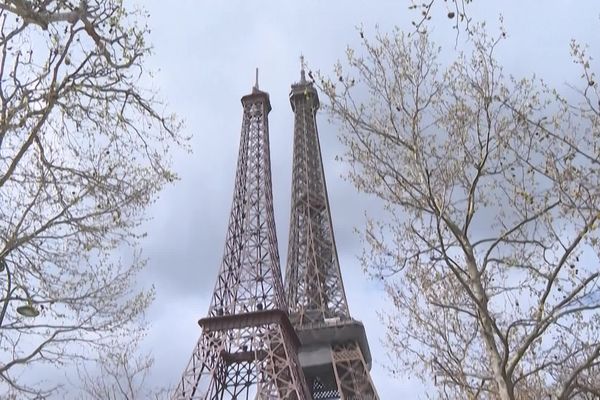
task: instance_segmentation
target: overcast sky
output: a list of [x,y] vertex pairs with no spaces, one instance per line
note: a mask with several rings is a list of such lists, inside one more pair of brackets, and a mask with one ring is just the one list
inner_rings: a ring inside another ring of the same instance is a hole
[[[200,333],[196,321],[205,315],[221,259],[232,197],[242,112],[240,98],[252,89],[255,67],[260,67],[260,88],[269,92],[273,109],[269,117],[275,212],[282,269],[285,265],[290,207],[293,117],[288,98],[291,83],[299,79],[299,54],[304,54],[311,68],[329,72],[336,61],[343,58],[346,46],[359,44],[357,26],[362,25],[367,35],[372,34],[377,24],[381,31],[390,31],[395,25],[405,30],[411,30],[410,20],[416,16],[407,10],[408,0],[382,1],[205,1],[179,0],[171,2],[153,0],[141,2],[150,12],[151,39],[156,49],[150,66],[158,71],[155,83],[171,109],[185,119],[187,132],[192,135],[193,154],[175,154],[175,168],[183,179],[164,191],[159,200],[149,211],[153,219],[145,226],[149,236],[142,245],[150,264],[141,277],[145,285],[155,284],[158,297],[147,315],[152,327],[144,346],[153,351],[156,361],[152,382],[173,386],[182,373]],[[600,5],[597,1],[509,1],[495,2],[476,0],[470,10],[475,20],[485,19],[494,25],[502,12],[509,37],[497,52],[507,71],[517,76],[536,74],[563,89],[578,78],[578,72],[569,58],[569,41],[574,38],[597,46],[592,52],[599,61]],[[381,344],[384,331],[375,311],[384,309],[386,301],[379,287],[366,279],[356,258],[361,253],[361,243],[353,228],[363,226],[363,211],[377,209],[378,202],[357,193],[341,176],[346,166],[333,159],[342,150],[336,138],[337,128],[329,123],[325,112],[320,112],[318,122],[326,177],[338,250],[351,314],[365,323],[374,361],[372,376],[382,399],[423,398],[424,388],[410,376],[394,381],[385,371],[385,351]],[[434,21],[434,38],[452,50],[456,38],[443,9]]]

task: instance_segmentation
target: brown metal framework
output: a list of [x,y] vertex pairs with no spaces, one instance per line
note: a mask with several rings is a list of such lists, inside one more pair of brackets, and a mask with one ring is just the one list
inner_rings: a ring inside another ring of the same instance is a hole
[[333,318],[350,319],[348,307],[339,265],[329,207],[315,117],[319,104],[318,95],[312,84],[307,82],[302,71],[301,83],[292,85],[290,99],[292,108],[295,114],[294,129],[293,166],[291,214],[286,275],[286,292],[290,311],[296,319],[294,324],[301,326]]
[[[316,113],[319,107],[318,94],[312,83],[306,81],[303,65],[300,82],[292,85],[290,100],[295,116],[294,131],[292,194],[290,228],[286,274],[286,292],[290,313],[290,317],[308,355],[303,363],[304,372],[314,399],[370,400],[378,398],[369,373],[370,352],[362,324],[352,319],[349,312],[336,249],[316,122]],[[366,352],[369,356],[368,361],[364,361]],[[301,362],[303,353],[301,348],[300,355]]]
[[289,320],[282,282],[274,220],[267,116],[271,108],[268,93],[258,90],[258,82],[251,94],[243,97],[243,119],[232,209],[229,222],[223,259],[207,317],[199,321],[202,333],[172,399],[190,400],[263,399],[307,400],[311,398],[297,355],[299,340]]

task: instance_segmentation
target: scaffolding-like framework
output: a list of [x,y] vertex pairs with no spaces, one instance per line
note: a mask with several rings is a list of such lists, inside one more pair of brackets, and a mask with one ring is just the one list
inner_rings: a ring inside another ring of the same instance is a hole
[[251,94],[242,97],[243,119],[233,201],[222,263],[207,317],[199,321],[202,333],[186,369],[172,397],[173,400],[186,399],[221,400],[230,399],[307,400],[311,398],[297,355],[300,342],[288,318],[281,275],[274,219],[269,149],[268,114],[271,109],[268,93],[258,90],[258,81]]
[[285,292],[282,283],[274,219],[267,116],[271,109],[268,93],[258,90],[258,78],[252,93],[242,98],[243,120],[233,200],[222,263],[207,316],[199,321],[202,333],[186,369],[173,395],[172,400],[242,400],[379,400],[369,372],[371,357],[364,326],[350,316],[336,249],[316,122],[319,99],[313,84],[307,81],[303,65],[300,82],[292,85],[290,100],[295,117],[291,214]]
[[369,373],[371,357],[363,324],[351,318],[349,311],[338,259],[327,192],[316,121],[316,113],[319,107],[318,94],[312,83],[306,80],[303,64],[300,82],[292,85],[290,96],[291,107],[295,115],[294,126],[292,192],[290,227],[286,276],[286,292],[291,320],[302,343],[299,358],[314,399],[378,400],[377,394]]

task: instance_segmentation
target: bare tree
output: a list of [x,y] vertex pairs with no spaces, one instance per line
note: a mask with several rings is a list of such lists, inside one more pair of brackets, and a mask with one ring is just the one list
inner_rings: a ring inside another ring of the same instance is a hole
[[[140,327],[137,321],[153,296],[152,291],[140,291],[132,287],[136,274],[145,264],[137,249],[144,209],[153,201],[164,185],[177,177],[169,169],[170,147],[186,147],[186,139],[180,135],[180,123],[173,115],[165,114],[163,105],[145,85],[149,76],[144,64],[151,50],[146,41],[148,31],[145,11],[125,8],[120,0],[82,0],[78,3],[66,0],[7,0],[0,3],[0,218],[0,260],[4,267],[0,273],[2,317],[0,323],[0,397],[10,396],[40,398],[57,388],[35,383],[35,365],[50,363],[59,367],[79,358],[86,358],[99,348],[113,345],[120,338],[138,334]],[[133,256],[115,257],[117,252]]]
[[422,2],[410,0],[409,10],[413,10],[418,13],[416,18],[412,22],[413,26],[421,33],[425,33],[428,23],[432,18],[436,9],[444,10],[448,19],[453,22],[452,28],[457,30],[457,36],[459,28],[464,28],[467,33],[471,32],[470,27],[473,21],[468,11],[468,5],[474,0],[444,0],[443,2],[438,0],[427,0]]
[[504,33],[492,38],[478,27],[473,27],[473,34],[453,63],[443,69],[439,61],[440,51],[426,35],[380,34],[372,41],[364,39],[361,50],[348,49],[346,65],[337,64],[335,77],[318,82],[328,97],[331,116],[343,125],[340,137],[346,148],[344,158],[351,166],[349,177],[359,190],[382,198],[388,213],[385,218],[369,219],[365,231],[366,250],[362,258],[363,265],[384,284],[395,310],[383,316],[388,328],[386,340],[395,363],[394,372],[411,374],[436,385],[438,397],[450,399],[597,399],[600,393],[600,275],[599,261],[600,177],[600,93],[585,47],[572,43],[572,55],[582,69],[582,78],[567,98],[539,81],[507,77],[493,55]]
[[116,351],[110,351],[99,354],[96,371],[91,371],[87,368],[80,368],[79,375],[81,379],[82,399],[95,400],[132,400],[161,399],[167,397],[168,389],[150,389],[147,381],[148,375],[154,362],[153,358],[149,355],[138,355],[137,343],[131,342],[124,348],[116,347]]

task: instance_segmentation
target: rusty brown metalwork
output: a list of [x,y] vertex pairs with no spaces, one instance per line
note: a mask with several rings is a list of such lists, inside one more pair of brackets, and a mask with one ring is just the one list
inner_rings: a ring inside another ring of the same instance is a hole
[[222,263],[207,316],[199,321],[202,333],[186,369],[172,397],[173,400],[218,399],[310,400],[311,398],[297,355],[299,340],[289,320],[282,282],[274,219],[269,149],[268,114],[271,109],[268,93],[258,90],[258,80],[251,94],[242,97],[243,119],[233,200]]
[[307,82],[303,73],[300,82],[291,86],[290,102],[295,115],[294,126],[293,165],[291,214],[286,275],[286,292],[291,314],[296,318],[294,322],[297,326],[301,326],[334,318],[345,320],[350,318],[347,302],[342,280],[334,237],[323,169],[315,116],[319,105],[318,95],[312,84]]
[[295,115],[294,126],[293,165],[291,215],[285,285],[291,320],[301,341],[299,357],[313,398],[327,400],[379,400],[369,372],[371,359],[368,343],[363,325],[350,316],[337,253],[316,122],[316,114],[319,107],[318,94],[312,83],[307,81],[302,60],[301,81],[292,85],[290,96],[291,107]]

